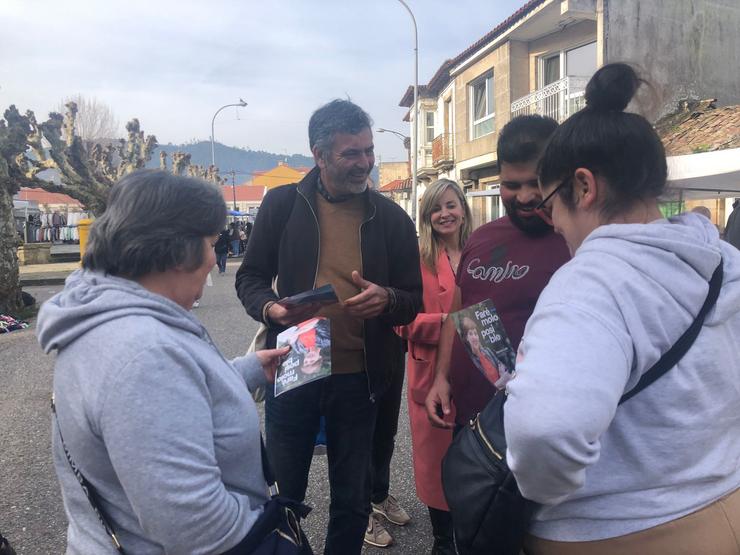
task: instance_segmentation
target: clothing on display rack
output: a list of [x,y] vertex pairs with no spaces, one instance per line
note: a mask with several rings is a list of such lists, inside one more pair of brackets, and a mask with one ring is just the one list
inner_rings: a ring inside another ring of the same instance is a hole
[[45,213],[30,215],[25,223],[24,221],[25,229],[23,235],[26,243],[47,242],[79,242],[79,233],[78,229],[79,221],[88,218],[87,212],[70,212],[66,214],[56,211],[52,213]]

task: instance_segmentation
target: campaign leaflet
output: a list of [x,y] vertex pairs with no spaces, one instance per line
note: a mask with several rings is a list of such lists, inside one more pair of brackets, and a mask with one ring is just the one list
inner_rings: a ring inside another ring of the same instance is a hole
[[458,334],[474,364],[495,387],[503,389],[508,381],[513,377],[515,368],[516,354],[507,335],[500,318],[495,309],[491,300],[487,300],[451,314]]
[[329,305],[338,302],[336,293],[331,283],[321,287],[278,300],[277,303],[288,309],[301,305],[313,303],[323,305]]
[[328,377],[331,373],[330,322],[328,318],[318,317],[303,322],[284,331],[277,336],[277,348],[289,345],[291,350],[278,368],[275,379],[275,397],[307,383]]

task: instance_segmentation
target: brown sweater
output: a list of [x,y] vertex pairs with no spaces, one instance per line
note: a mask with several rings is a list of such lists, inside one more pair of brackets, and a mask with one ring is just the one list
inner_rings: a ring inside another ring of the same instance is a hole
[[[364,199],[360,196],[343,202],[331,203],[317,193],[316,198],[320,231],[320,248],[318,270],[315,287],[319,287],[329,283],[333,285],[341,302],[361,292],[352,280],[352,270],[362,273],[362,264],[360,238],[360,227],[363,221],[365,212]],[[364,349],[363,320],[349,316],[341,303],[322,308],[318,315],[329,317],[331,324],[331,342],[332,374],[364,372]]]

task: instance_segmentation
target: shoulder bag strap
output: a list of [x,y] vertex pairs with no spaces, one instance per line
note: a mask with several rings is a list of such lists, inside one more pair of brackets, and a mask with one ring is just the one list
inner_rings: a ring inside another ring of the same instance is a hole
[[635,387],[621,397],[619,403],[621,404],[628,400],[657,380],[677,364],[688,351],[698,336],[707,314],[715,305],[719,294],[723,276],[723,263],[721,259],[719,264],[715,270],[709,283],[709,291],[704,304],[692,324],[677,341],[661,358],[657,363],[644,373]]
[[268,491],[271,498],[279,495],[279,489],[270,465],[264,441],[260,433],[260,444],[263,473],[264,479],[268,486]]
[[117,551],[124,555],[126,553],[117,538],[110,523],[110,521],[103,510],[99,505],[97,501],[97,494],[95,489],[83,475],[74,462],[63,438],[56,411],[54,398],[52,395],[51,407],[56,423],[61,443],[67,460],[72,471],[79,483],[92,508],[102,525],[105,531],[112,541]]

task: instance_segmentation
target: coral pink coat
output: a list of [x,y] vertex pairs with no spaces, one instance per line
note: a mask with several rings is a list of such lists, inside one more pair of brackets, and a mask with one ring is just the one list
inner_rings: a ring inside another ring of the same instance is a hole
[[[449,510],[442,490],[441,475],[441,461],[452,440],[452,431],[432,427],[428,420],[424,403],[433,381],[442,322],[442,313],[447,313],[452,305],[455,286],[455,277],[445,251],[441,250],[436,264],[438,271],[437,276],[422,263],[421,270],[423,285],[423,310],[411,324],[396,329],[400,336],[408,340],[408,362],[407,366],[408,404],[412,436],[413,458],[417,494],[420,500],[428,506],[443,510]],[[454,409],[447,419],[454,423]]]

